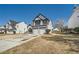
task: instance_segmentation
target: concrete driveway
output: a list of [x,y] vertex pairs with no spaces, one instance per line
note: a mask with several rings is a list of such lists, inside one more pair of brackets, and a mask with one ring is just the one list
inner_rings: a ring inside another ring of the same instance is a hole
[[19,45],[27,41],[30,41],[32,37],[36,36],[31,34],[27,34],[25,35],[21,36],[23,37],[17,37],[19,38],[12,39],[0,40],[0,52],[2,52],[11,48]]

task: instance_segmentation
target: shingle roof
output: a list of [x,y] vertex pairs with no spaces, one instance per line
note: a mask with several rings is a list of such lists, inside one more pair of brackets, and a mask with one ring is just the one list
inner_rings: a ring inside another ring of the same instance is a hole
[[39,13],[34,19],[33,21],[38,20],[48,20],[48,21],[50,20],[43,15],[44,14]]

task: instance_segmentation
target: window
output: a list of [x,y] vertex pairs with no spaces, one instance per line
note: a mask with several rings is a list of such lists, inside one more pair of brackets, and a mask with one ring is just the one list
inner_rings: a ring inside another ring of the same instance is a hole
[[40,25],[40,20],[36,20],[35,23],[35,25]]
[[43,24],[46,25],[47,24],[47,20],[43,20]]

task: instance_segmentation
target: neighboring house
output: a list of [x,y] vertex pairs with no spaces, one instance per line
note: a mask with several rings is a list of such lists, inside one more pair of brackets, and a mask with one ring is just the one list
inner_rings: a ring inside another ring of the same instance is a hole
[[68,28],[70,29],[74,29],[75,27],[79,27],[79,6],[75,6],[73,9],[73,13],[70,18],[68,22]]
[[46,29],[50,29],[52,32],[52,28],[53,29],[51,20],[50,20],[43,15],[42,14],[38,14],[33,21],[32,26],[33,30],[33,34],[44,34],[46,30]]
[[13,29],[10,23],[11,22],[7,23],[5,29],[7,32],[7,34],[13,34]]
[[16,33],[14,34],[21,33],[25,33],[28,29],[27,28],[27,24],[26,24],[23,22],[18,22],[10,21],[5,25],[4,30],[6,30],[7,34],[13,34]]
[[61,31],[57,28],[54,28],[53,31]]
[[16,24],[16,33],[24,33],[28,31],[27,26],[28,25],[23,22],[19,22],[21,23]]
[[0,34],[4,34],[4,29],[5,31],[4,27],[5,26],[0,26]]
[[13,20],[9,20],[9,22],[5,25],[4,26],[6,34],[14,34],[15,31],[16,33],[16,28],[15,27],[18,22],[17,22]]

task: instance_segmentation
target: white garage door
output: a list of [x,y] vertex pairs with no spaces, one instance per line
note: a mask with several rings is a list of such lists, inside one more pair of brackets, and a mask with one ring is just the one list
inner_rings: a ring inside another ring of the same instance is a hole
[[40,34],[44,34],[45,33],[45,29],[34,29],[33,32],[33,34],[39,35]]

